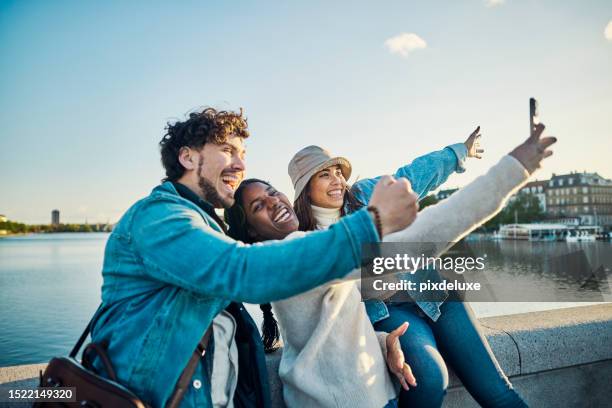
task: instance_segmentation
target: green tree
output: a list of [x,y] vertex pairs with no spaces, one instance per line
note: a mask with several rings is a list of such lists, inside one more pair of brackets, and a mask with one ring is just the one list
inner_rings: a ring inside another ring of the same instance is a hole
[[520,193],[510,200],[503,210],[485,224],[484,229],[488,230],[500,228],[498,227],[501,225],[516,223],[530,223],[542,220],[545,215],[540,205],[539,199],[535,195],[528,193]]
[[80,224],[78,227],[78,231],[81,232],[93,232],[93,231],[92,227],[88,224]]
[[25,224],[21,223],[15,222],[9,220],[5,222],[0,222],[0,230],[6,230],[10,233],[23,233],[27,232],[27,227]]

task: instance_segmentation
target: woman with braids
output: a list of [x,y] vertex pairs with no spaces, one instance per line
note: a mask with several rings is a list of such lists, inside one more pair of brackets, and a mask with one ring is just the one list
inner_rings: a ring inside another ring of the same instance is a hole
[[[374,331],[361,299],[359,287],[356,282],[360,275],[358,270],[346,278],[271,304],[278,319],[284,346],[279,372],[283,385],[283,395],[287,407],[375,407],[396,406],[397,389],[390,373],[398,380],[404,391],[419,389],[422,380],[413,376],[401,350],[400,340],[412,334],[403,335],[409,325],[403,321],[389,336]],[[448,249],[448,242],[456,242],[498,212],[506,200],[526,182],[530,174],[538,168],[542,159],[553,153],[545,149],[557,140],[553,138],[540,139],[544,127],[539,125],[533,135],[484,174],[446,200],[423,210],[410,227],[385,237],[384,242],[434,242],[431,256],[438,256]],[[242,183],[236,192],[236,202],[226,213],[230,236],[252,243],[296,237],[304,233],[297,231],[300,222],[287,197],[268,183],[257,179],[251,179]],[[324,153],[315,160],[302,160],[303,169],[310,168],[305,175],[314,170],[302,185],[302,189],[309,184],[312,176],[329,167],[346,166],[348,161]],[[316,217],[318,228],[337,228],[332,222]],[[341,196],[345,199],[346,184],[340,183]],[[266,344],[269,349],[274,345],[271,338],[266,338]],[[265,326],[274,323],[269,314]],[[266,327],[264,331],[269,334],[276,331]],[[336,196],[337,192],[330,188],[331,195]]]
[[[407,383],[415,386],[414,378],[405,364],[398,339],[407,329],[408,324],[402,324],[392,334],[382,333],[375,334],[360,303],[360,295],[353,280],[344,284],[347,289],[348,298],[343,301],[339,300],[334,303],[341,307],[345,305],[358,310],[356,315],[358,322],[352,335],[365,339],[363,349],[346,350],[347,356],[338,355],[342,359],[346,357],[350,361],[356,361],[351,352],[359,353],[360,365],[369,367],[356,374],[351,374],[351,383],[347,382],[347,376],[335,374],[336,367],[331,366],[329,372],[336,380],[326,385],[330,392],[320,389],[313,396],[308,392],[301,395],[294,395],[286,385],[281,375],[284,385],[284,399],[288,408],[309,406],[326,407],[347,406],[358,407],[395,406],[396,388],[390,378],[384,362],[384,355],[390,369],[407,388]],[[287,197],[278,191],[268,182],[257,179],[247,179],[242,182],[235,193],[235,204],[225,211],[225,219],[229,227],[228,235],[237,240],[248,243],[283,239],[292,233],[301,234],[298,230],[298,220]],[[264,315],[262,327],[262,340],[267,354],[278,349],[280,333],[270,304],[263,304],[259,305]],[[300,345],[293,342],[294,323],[300,327],[302,318],[292,320],[290,311],[286,317],[293,322],[282,322],[281,327],[289,329],[283,332],[284,348],[281,363],[281,373],[283,364],[294,350],[300,350]],[[301,385],[312,384],[316,389],[320,387],[318,372],[302,372]],[[320,302],[320,296],[313,293],[323,294],[326,290],[323,286],[306,293],[305,298]],[[281,302],[300,308],[309,306],[303,304],[297,296]],[[339,333],[334,338],[343,343],[343,335]],[[336,401],[337,395],[344,395],[343,401]],[[280,312],[280,317],[285,317],[284,307]],[[351,393],[351,389],[357,389],[358,393]],[[304,336],[296,334],[295,340]],[[316,358],[327,358],[323,354]]]

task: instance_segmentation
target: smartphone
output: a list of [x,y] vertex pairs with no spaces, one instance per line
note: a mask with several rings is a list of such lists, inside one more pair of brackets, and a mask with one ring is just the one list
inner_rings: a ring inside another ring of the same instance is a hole
[[536,125],[539,124],[539,114],[538,103],[536,99],[534,98],[530,98],[530,135],[533,135],[535,128]]

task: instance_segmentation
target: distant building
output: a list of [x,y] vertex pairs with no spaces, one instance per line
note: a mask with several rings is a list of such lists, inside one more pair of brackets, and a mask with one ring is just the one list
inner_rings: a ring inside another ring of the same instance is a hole
[[[520,189],[518,193],[509,198],[509,203],[516,199],[519,194],[531,194],[536,196],[546,217],[546,222],[574,226],[602,226],[606,230],[612,229],[612,180],[604,178],[597,173],[573,172],[568,174],[558,175],[553,174],[550,180],[534,181],[528,183]],[[459,189],[439,190],[435,197],[440,201],[448,197]]]
[[458,188],[454,188],[456,189],[452,189],[440,190],[436,195],[437,200],[440,201],[447,198],[455,192],[458,191]]
[[596,173],[573,173],[561,175],[554,175],[546,184],[546,203],[549,217],[561,221],[567,219],[568,223],[575,223],[578,218],[581,225],[600,225],[606,227],[612,226],[612,180],[604,178]]
[[539,201],[542,211],[546,212],[547,208],[546,203],[546,187],[548,183],[547,179],[542,181],[535,181],[527,183],[524,187],[520,189],[519,194],[531,194],[537,197]]
[[56,209],[51,212],[51,224],[55,226],[59,225],[60,223],[60,211]]

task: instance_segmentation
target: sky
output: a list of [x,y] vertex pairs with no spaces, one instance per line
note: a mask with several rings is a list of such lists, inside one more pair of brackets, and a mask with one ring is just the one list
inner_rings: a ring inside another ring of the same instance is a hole
[[164,175],[157,148],[167,122],[184,119],[187,113],[207,106],[236,110],[244,107],[252,134],[247,143],[247,176],[267,179],[292,198],[293,192],[286,168],[291,157],[302,147],[315,143],[349,159],[353,165],[353,179],[388,174],[422,154],[465,140],[476,125],[481,125],[485,158],[469,160],[466,173],[451,176],[444,187],[461,187],[486,170],[528,135],[528,99],[536,96],[548,134],[559,137],[554,154],[533,178],[546,179],[552,174],[587,170],[612,179],[612,3],[608,0],[573,1],[555,0],[461,0],[308,2],[224,1],[141,2],[133,1],[2,1],[0,10],[0,213],[13,220],[29,223],[50,223],[51,209],[60,209],[62,222],[116,222],[132,203],[148,194]]

